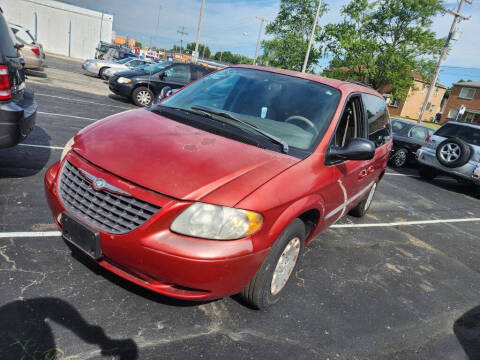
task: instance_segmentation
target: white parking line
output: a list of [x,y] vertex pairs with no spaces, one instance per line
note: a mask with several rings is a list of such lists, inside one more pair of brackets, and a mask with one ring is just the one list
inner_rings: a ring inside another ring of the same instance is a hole
[[460,219],[441,219],[429,220],[409,221],[399,222],[381,223],[359,224],[342,224],[332,225],[331,228],[354,228],[375,227],[387,227],[402,226],[421,225],[430,224],[447,223],[470,222],[476,222],[480,221],[480,218],[462,218]]
[[75,101],[73,102],[92,104],[105,106],[118,108],[123,109],[131,109],[131,108],[123,106],[114,105],[84,100],[82,100],[75,98],[70,98],[53,95],[37,93],[35,93],[35,96],[40,96],[56,98],[64,100]]
[[45,237],[60,236],[62,232],[58,231],[48,231],[44,232],[8,232],[0,233],[0,238],[17,238],[36,237]]
[[[331,228],[356,228],[379,227],[409,226],[414,225],[436,224],[447,223],[470,222],[480,222],[480,218],[461,218],[459,219],[439,219],[431,220],[409,221],[401,222],[381,223],[359,224],[344,224],[332,225]],[[47,231],[45,232],[0,232],[0,238],[22,238],[45,237],[50,237],[61,236],[61,231]]]
[[45,148],[57,150],[61,150],[65,149],[63,147],[53,146],[40,145],[32,144],[21,144],[23,143],[17,145],[21,146],[32,147]]
[[98,121],[99,119],[88,118],[86,117],[75,116],[71,115],[54,113],[42,112],[38,111],[37,114],[39,114],[53,116],[65,117],[78,119],[92,121]]

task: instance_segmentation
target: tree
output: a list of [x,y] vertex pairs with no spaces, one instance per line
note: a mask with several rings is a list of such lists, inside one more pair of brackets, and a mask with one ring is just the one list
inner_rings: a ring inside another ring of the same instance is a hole
[[[263,51],[262,62],[268,62],[271,66],[300,71],[302,67],[307,49],[309,39],[312,29],[319,0],[281,0],[280,10],[274,21],[266,26],[266,35],[273,35],[273,39],[263,41],[262,44]],[[321,51],[313,46],[310,53],[307,68],[311,70],[321,56]],[[321,39],[322,28],[317,25],[314,38],[316,42]],[[320,17],[327,11],[327,5],[323,3],[320,10]]]
[[237,54],[233,54],[229,51],[223,51],[221,52],[216,52],[214,56],[214,59],[220,61],[232,64],[253,64],[253,59],[247,57],[243,55]]
[[[206,48],[204,44],[199,44],[198,52],[200,57],[210,58],[211,54],[211,51],[207,45]],[[193,42],[187,44],[186,49],[188,51],[191,53],[195,50],[195,43]]]
[[142,47],[142,43],[138,41],[135,41],[135,47],[143,48]]
[[438,39],[430,28],[434,17],[442,11],[441,0],[381,0],[377,1],[361,0],[353,0],[349,4],[343,7],[342,12],[344,19],[339,23],[326,25],[323,37],[325,44],[324,51],[334,55],[324,75],[345,80],[350,79],[366,83],[381,91],[389,91],[394,98],[406,99],[409,88],[414,85],[412,73],[420,73],[426,81],[433,76],[435,65],[435,56],[439,54],[445,39]]

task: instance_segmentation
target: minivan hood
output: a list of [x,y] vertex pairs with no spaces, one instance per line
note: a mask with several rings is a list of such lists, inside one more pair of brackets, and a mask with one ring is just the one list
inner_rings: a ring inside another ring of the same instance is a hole
[[[144,109],[138,109],[111,116],[84,129],[76,135],[73,150],[93,164],[133,183],[177,199],[190,200],[200,200],[209,194],[208,201],[227,206],[233,206],[260,186],[287,168],[298,162],[297,158],[272,151],[263,149],[201,130],[172,120]],[[215,197],[215,190],[223,188],[219,195]]]

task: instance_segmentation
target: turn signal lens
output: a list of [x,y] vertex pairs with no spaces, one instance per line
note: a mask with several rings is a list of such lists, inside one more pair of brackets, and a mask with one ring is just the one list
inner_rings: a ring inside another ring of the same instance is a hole
[[0,100],[9,100],[11,97],[11,89],[9,77],[9,73],[8,68],[4,65],[0,65]]

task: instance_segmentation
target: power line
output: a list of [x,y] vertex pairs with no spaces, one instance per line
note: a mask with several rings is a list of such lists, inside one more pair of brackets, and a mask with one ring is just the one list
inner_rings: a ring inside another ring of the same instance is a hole
[[461,14],[461,12],[464,2],[467,2],[468,4],[472,4],[470,0],[461,0],[456,11],[451,10],[447,10],[448,13],[454,16],[451,27],[438,61],[435,71],[434,76],[431,82],[424,101],[421,107],[418,120],[420,124],[425,111],[425,109],[430,100],[431,94],[437,82],[441,66],[448,53],[449,47],[450,42],[455,33],[456,26],[460,19],[465,20],[469,20],[470,18]]

